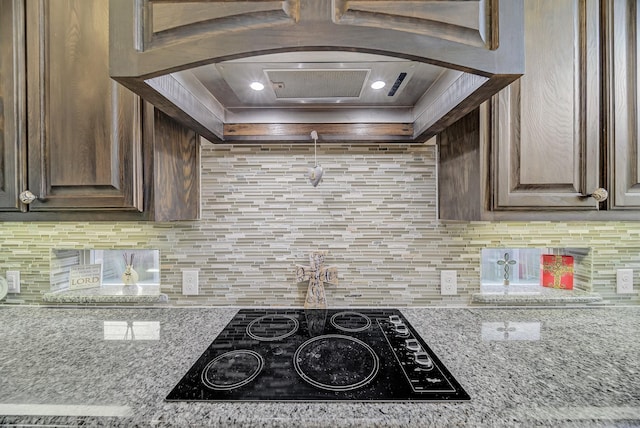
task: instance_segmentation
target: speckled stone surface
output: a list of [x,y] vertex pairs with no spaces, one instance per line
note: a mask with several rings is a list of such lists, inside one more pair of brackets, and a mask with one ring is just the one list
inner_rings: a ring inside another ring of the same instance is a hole
[[[640,307],[566,309],[500,309],[476,308],[400,309],[470,395],[470,402],[452,403],[275,403],[165,403],[164,398],[237,311],[231,308],[126,308],[122,309],[19,307],[0,306],[0,424],[142,426],[291,427],[401,427],[416,426],[507,427],[520,426],[623,427],[640,426]],[[126,332],[121,338],[110,326],[144,325],[157,325],[132,339]]]
[[473,294],[471,301],[475,304],[508,305],[557,305],[590,304],[597,303],[603,300],[600,294],[576,289],[572,290],[557,289],[553,288],[538,286],[534,287],[526,286],[524,287],[511,285],[507,287],[500,285],[489,286],[483,285],[481,288],[483,292]]
[[108,303],[168,303],[168,296],[160,292],[160,286],[141,285],[130,285],[126,286],[118,285],[105,285],[101,287],[75,290],[64,290],[56,292],[51,292],[43,294],[42,300],[47,303],[95,303],[99,304]]

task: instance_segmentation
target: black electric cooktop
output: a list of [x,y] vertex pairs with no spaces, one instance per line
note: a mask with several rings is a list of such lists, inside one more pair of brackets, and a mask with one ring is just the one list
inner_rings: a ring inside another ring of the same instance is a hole
[[390,309],[309,310],[299,309],[258,310],[244,309],[239,311],[166,398],[167,401],[414,401],[469,400],[468,395],[398,310]]

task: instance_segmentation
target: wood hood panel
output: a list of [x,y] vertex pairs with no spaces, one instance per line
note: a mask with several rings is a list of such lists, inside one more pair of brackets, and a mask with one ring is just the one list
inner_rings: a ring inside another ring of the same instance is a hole
[[[317,129],[321,139],[357,142],[370,140],[421,143],[466,114],[524,73],[523,0],[500,1],[496,0],[435,1],[429,0],[189,0],[110,0],[110,73],[113,78],[214,143],[245,141],[309,141],[308,129]],[[244,91],[243,81],[250,78],[265,81],[267,89],[259,95]],[[370,82],[377,79],[388,81],[387,90],[376,93],[370,89]]]

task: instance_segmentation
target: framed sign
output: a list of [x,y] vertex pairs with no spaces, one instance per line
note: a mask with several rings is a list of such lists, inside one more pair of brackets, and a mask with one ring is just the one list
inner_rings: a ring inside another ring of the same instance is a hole
[[100,287],[102,284],[102,264],[90,264],[88,265],[80,265],[71,267],[69,277],[69,289],[72,290]]

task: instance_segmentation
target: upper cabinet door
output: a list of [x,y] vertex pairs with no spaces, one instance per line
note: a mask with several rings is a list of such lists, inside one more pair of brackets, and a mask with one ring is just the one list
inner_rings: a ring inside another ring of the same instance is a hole
[[639,76],[640,70],[639,50],[640,42],[640,10],[636,0],[614,0],[606,3],[605,16],[606,53],[605,58],[607,81],[605,89],[609,114],[606,118],[608,149],[610,153],[608,167],[610,171],[609,178],[610,187],[614,190],[610,193],[610,209],[640,209],[640,122],[638,105],[640,86]]
[[29,189],[40,198],[30,204],[30,211],[56,210],[142,210],[143,206],[140,98],[109,78],[109,2],[102,0],[31,0],[26,2],[27,75]]
[[529,210],[550,209],[595,210],[596,205],[593,199],[581,197],[599,187],[599,103],[600,97],[599,74],[599,6],[597,0],[537,0],[525,2],[525,47],[526,69],[524,76],[494,97],[492,104],[492,122],[491,137],[494,169],[493,184],[494,195],[493,210]]
[[25,69],[24,44],[24,3],[10,0],[0,0],[0,211],[19,211],[24,209],[18,198],[20,191],[24,184],[26,176],[24,161],[26,153],[25,137],[26,131]]

